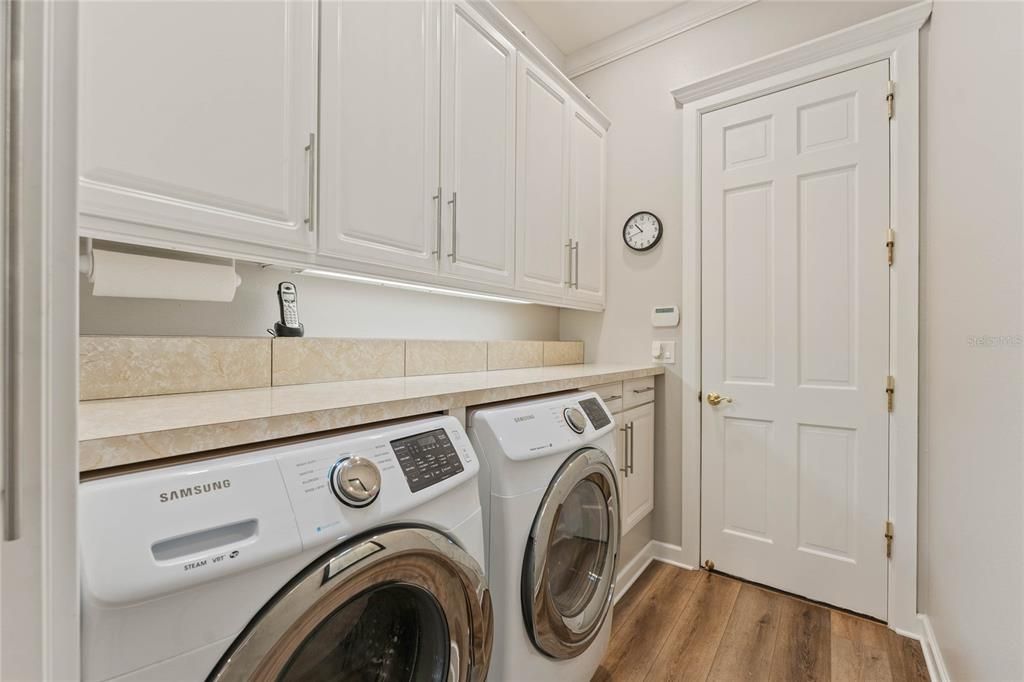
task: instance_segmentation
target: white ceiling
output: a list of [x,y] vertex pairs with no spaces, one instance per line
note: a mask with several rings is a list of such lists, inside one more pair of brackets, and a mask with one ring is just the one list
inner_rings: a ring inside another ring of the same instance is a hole
[[518,0],[516,4],[564,54],[569,54],[684,3],[678,1],[662,0],[591,0],[587,1],[541,0]]

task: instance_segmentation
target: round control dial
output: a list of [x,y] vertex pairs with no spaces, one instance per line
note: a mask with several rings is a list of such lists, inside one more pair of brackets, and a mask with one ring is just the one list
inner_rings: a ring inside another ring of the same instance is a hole
[[330,485],[333,493],[344,504],[355,507],[365,507],[372,503],[377,497],[380,491],[381,475],[377,466],[371,460],[361,457],[350,457],[338,461],[333,467],[330,474]]
[[565,409],[563,413],[566,422],[572,431],[578,434],[582,434],[584,432],[586,425],[586,420],[584,414],[578,408],[570,407]]

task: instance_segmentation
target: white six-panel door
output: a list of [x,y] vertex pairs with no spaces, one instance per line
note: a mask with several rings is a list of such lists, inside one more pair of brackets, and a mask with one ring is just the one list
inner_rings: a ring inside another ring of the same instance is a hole
[[442,232],[442,271],[466,279],[514,286],[515,262],[515,135],[516,53],[514,47],[468,5],[461,2],[443,4],[443,116],[444,126],[442,160],[443,166],[444,218]]
[[321,253],[420,271],[437,271],[439,239],[440,134],[439,121],[440,74],[439,3],[429,0],[413,2],[346,2],[327,0],[322,4],[321,119],[319,244]]
[[[886,617],[887,564],[883,534],[888,502],[888,417],[885,392],[889,347],[889,276],[885,246],[889,212],[889,125],[885,104],[889,62],[883,61],[709,113],[702,116],[702,430],[701,555],[718,570],[880,618]],[[706,399],[710,391],[733,399],[713,407]]]
[[80,210],[85,215],[238,240],[243,242],[310,251],[315,247],[310,221],[309,135],[316,132],[316,4],[302,1],[280,2],[192,2],[119,0],[82,4],[80,15]]
[[526,58],[519,55],[517,151],[517,284],[520,289],[560,297],[566,293],[570,252],[568,246],[569,224],[569,101],[564,91]]

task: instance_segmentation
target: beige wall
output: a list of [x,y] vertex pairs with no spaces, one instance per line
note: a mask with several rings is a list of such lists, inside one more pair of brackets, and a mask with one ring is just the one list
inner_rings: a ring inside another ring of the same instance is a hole
[[[561,315],[562,337],[586,339],[587,360],[648,362],[652,339],[676,340],[696,330],[654,329],[649,325],[652,306],[681,303],[681,122],[670,93],[673,88],[884,13],[907,3],[851,2],[808,3],[760,2],[579,77],[575,82],[612,120],[607,149],[608,193],[608,304],[605,314],[565,311]],[[656,507],[649,531],[645,525],[638,526],[624,544],[625,550],[643,547],[643,533],[673,545],[682,544],[681,455],[681,377],[679,364],[668,366],[656,413]],[[664,222],[665,234],[659,247],[645,254],[633,254],[622,244],[621,227],[626,218],[641,209],[654,211]],[[623,561],[632,557],[624,550]]]
[[[938,3],[922,36],[922,184],[920,414],[920,481],[919,610],[928,614],[952,679],[1017,680],[1024,678],[1022,663],[1022,532],[1022,419],[1024,415],[1022,345],[1022,249],[1024,181],[1022,33],[1024,14],[1019,3]],[[971,336],[1002,337],[988,345],[971,345]]]
[[489,302],[291,274],[281,270],[264,270],[253,264],[240,264],[238,269],[243,281],[232,303],[210,303],[93,297],[90,285],[82,279],[80,299],[81,334],[268,336],[266,330],[279,317],[276,294],[277,284],[283,280],[293,281],[298,287],[300,316],[308,336],[449,339],[521,339],[552,340],[558,338],[558,309],[546,306]]

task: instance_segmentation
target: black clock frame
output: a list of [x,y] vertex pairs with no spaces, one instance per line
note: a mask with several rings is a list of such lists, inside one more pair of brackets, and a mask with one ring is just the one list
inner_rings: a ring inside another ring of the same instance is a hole
[[[630,216],[625,222],[622,231],[622,237],[625,244],[629,249],[639,253],[649,251],[653,249],[659,244],[664,232],[663,224],[659,217],[651,211],[641,210]],[[626,231],[631,221],[638,216],[643,214],[650,215],[657,221],[658,227],[658,233],[655,239],[649,246],[641,248],[636,248],[629,244],[627,238]]]

